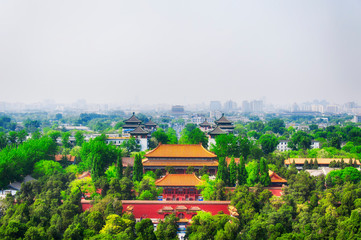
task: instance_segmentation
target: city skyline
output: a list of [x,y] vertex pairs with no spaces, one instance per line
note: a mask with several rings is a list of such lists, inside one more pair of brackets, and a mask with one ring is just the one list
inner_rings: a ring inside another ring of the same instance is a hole
[[186,2],[170,2],[166,1],[137,3],[112,1],[101,4],[95,1],[80,2],[68,1],[57,2],[39,1],[35,4],[22,1],[1,1],[0,6],[0,78],[1,83],[0,102],[20,102],[31,103],[51,99],[61,103],[71,103],[79,99],[98,104],[113,103],[122,105],[137,104],[186,104],[206,103],[216,99],[224,102],[230,99],[239,103],[244,100],[263,99],[277,105],[298,103],[316,99],[325,99],[331,103],[360,102],[361,98],[358,92],[361,86],[361,69],[358,65],[361,61],[361,2],[318,1],[296,1],[279,4],[267,1],[253,2],[231,1],[227,3],[212,1]]

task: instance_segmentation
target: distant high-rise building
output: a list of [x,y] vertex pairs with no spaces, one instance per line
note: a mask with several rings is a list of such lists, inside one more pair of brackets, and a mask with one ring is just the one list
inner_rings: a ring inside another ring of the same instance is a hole
[[312,106],[311,104],[311,110],[314,112],[319,112],[323,113],[324,111],[324,106],[322,105],[317,105],[313,104]]
[[250,104],[252,112],[263,112],[263,101],[261,100],[252,100]]
[[237,106],[237,103],[233,101],[229,100],[230,101],[225,102],[224,106],[224,110],[227,112],[230,112],[236,110]]
[[336,105],[328,105],[326,108],[326,112],[329,113],[338,113],[339,109],[340,108]]
[[344,104],[345,108],[352,109],[352,108],[356,108],[357,106],[358,105],[354,102],[348,102]]
[[246,112],[251,112],[251,110],[250,105],[248,101],[243,101],[242,104],[242,112],[248,113]]
[[180,105],[176,105],[172,106],[171,112],[174,114],[183,114],[184,112],[184,106]]
[[213,111],[218,111],[222,110],[222,106],[220,101],[211,101],[210,104],[210,110]]
[[298,103],[294,103],[292,106],[292,110],[291,108],[292,112],[296,112],[300,111],[300,109],[298,105],[296,104]]

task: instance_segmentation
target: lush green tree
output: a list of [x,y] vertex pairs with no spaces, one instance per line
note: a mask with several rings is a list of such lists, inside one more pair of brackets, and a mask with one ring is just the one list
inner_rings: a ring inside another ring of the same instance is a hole
[[35,178],[39,178],[43,176],[47,176],[62,172],[64,171],[60,163],[56,162],[52,160],[42,160],[36,163],[35,162],[34,168],[33,175]]
[[268,166],[267,161],[266,159],[262,157],[260,160],[260,183],[264,186],[269,186],[271,184],[271,180],[269,174],[269,170]]
[[8,139],[10,144],[12,145],[16,145],[17,143],[17,132],[13,131],[10,131],[8,134]]
[[258,162],[254,160],[254,161],[249,162],[246,168],[248,174],[247,183],[249,186],[253,186],[257,183],[259,183],[260,179],[260,167]]
[[[154,137],[157,141],[158,143],[167,144],[169,141],[168,136],[162,128],[158,128],[157,130],[152,133],[152,137]],[[172,140],[174,140],[173,138]]]
[[177,144],[178,142],[177,134],[175,130],[172,128],[168,128],[166,134],[167,134],[168,142],[166,143],[173,144]]
[[157,240],[157,238],[154,232],[154,228],[153,224],[151,220],[147,218],[148,219],[143,219],[135,225],[135,229],[137,237],[136,240]]
[[26,138],[28,135],[28,134],[24,128],[23,130],[22,130],[18,132],[17,133],[17,140],[18,144],[22,144],[26,139]]
[[61,140],[64,148],[70,148],[71,146],[70,142],[69,141],[71,134],[70,132],[63,132],[61,136],[62,139]]
[[188,136],[188,140],[187,144],[197,144],[201,143],[203,147],[207,149],[208,147],[208,139],[204,132],[203,132],[198,128],[196,128],[189,132]]
[[140,144],[138,143],[137,139],[136,139],[132,137],[128,140],[123,142],[121,146],[126,149],[126,156],[128,156],[129,157],[132,152],[139,152],[141,148]]
[[261,144],[262,150],[265,154],[268,154],[274,151],[276,148],[279,142],[276,136],[269,134],[265,134],[261,136],[259,140],[260,144]]
[[312,139],[310,135],[303,131],[298,131],[292,135],[291,140],[288,144],[288,146],[294,150],[304,149],[309,149],[311,145],[311,141]]
[[164,221],[160,220],[160,221],[157,226],[157,230],[155,232],[157,239],[172,240],[176,240],[178,239],[177,235],[177,231],[178,227],[177,222],[179,219],[173,214],[171,214],[164,219]]
[[231,186],[235,186],[237,179],[237,163],[236,165],[235,160],[233,156],[231,159],[231,161],[229,165],[229,185]]
[[82,146],[83,142],[84,144],[85,137],[81,131],[77,131],[74,136],[75,138],[76,146]]
[[244,159],[242,158],[240,158],[240,162],[238,166],[238,185],[243,185],[247,183],[248,175],[246,168]]
[[85,171],[89,170],[93,168],[95,163],[93,160],[96,160],[95,156],[96,157],[101,159],[95,164],[98,164],[99,172],[100,176],[103,176],[105,172],[105,169],[116,161],[118,152],[116,146],[109,144],[108,146],[105,141],[105,135],[102,136],[92,139],[88,142],[84,142],[82,147],[80,151],[81,160],[78,165],[80,171]]
[[266,126],[270,128],[272,132],[277,133],[281,135],[286,131],[285,126],[285,124],[283,120],[281,119],[273,118],[275,119],[272,119],[268,122]]
[[333,184],[336,184],[338,178],[344,181],[348,181],[351,182],[356,183],[360,182],[361,178],[361,172],[357,169],[353,167],[346,167],[346,168],[338,170],[334,170],[327,174],[329,175],[326,176],[330,177],[331,180]]
[[135,157],[133,169],[133,181],[141,181],[143,177],[143,166],[141,156],[140,154],[136,154]]
[[220,159],[219,157],[218,166],[217,174],[216,178],[217,180],[221,180],[225,182],[228,182],[228,180],[227,165],[225,159],[226,158],[221,157]]

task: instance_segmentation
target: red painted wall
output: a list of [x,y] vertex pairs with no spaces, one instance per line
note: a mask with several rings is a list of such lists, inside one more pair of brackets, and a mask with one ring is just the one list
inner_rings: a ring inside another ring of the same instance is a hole
[[176,211],[176,206],[185,206],[188,210],[192,207],[198,207],[204,211],[209,212],[214,215],[221,211],[226,214],[230,214],[228,210],[229,201],[203,201],[205,202],[199,201],[123,201],[123,210],[125,211],[129,205],[133,206],[133,213],[135,218],[145,218],[160,219],[164,219],[165,214],[173,214],[167,212],[161,214],[157,212],[164,207],[172,207],[175,211],[174,212],[177,216],[181,213],[183,213],[186,219],[191,219],[197,212],[181,211]]

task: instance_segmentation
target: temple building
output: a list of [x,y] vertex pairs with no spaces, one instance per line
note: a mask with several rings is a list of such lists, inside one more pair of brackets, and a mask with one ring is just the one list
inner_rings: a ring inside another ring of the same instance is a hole
[[199,200],[200,195],[200,191],[198,190],[196,186],[201,185],[204,181],[200,180],[194,173],[192,174],[167,174],[162,178],[158,179],[154,184],[158,187],[163,187],[163,195],[162,193],[163,200],[170,201],[194,201]]
[[144,127],[147,131],[152,132],[156,130],[157,129],[157,125],[158,124],[154,123],[150,118],[148,122],[144,124]]
[[149,132],[143,129],[140,124],[135,129],[129,132],[129,133],[132,137],[140,139],[143,138],[147,138],[147,137],[149,133]]
[[205,118],[205,121],[199,124],[200,129],[204,132],[208,132],[212,127],[212,126]]
[[215,139],[218,135],[227,134],[227,132],[223,130],[218,126],[216,128],[209,132],[208,133],[208,134],[211,139]]
[[222,116],[222,117],[216,121],[215,122],[219,128],[220,128],[224,131],[228,133],[233,133],[235,127],[234,126],[232,122],[227,119],[224,115],[223,113]]
[[217,156],[213,153],[207,150],[200,144],[187,145],[177,144],[159,144],[158,147],[146,153],[143,162],[144,171],[160,169],[164,172],[166,167],[173,167],[176,173],[186,173],[187,168],[190,166],[194,167],[195,171],[198,171],[205,166],[207,167],[210,175],[215,175],[217,170],[218,164]]
[[127,133],[136,129],[142,122],[141,120],[140,120],[136,117],[134,112],[133,111],[133,115],[128,119],[123,122],[126,123],[122,126],[124,134],[125,133]]

